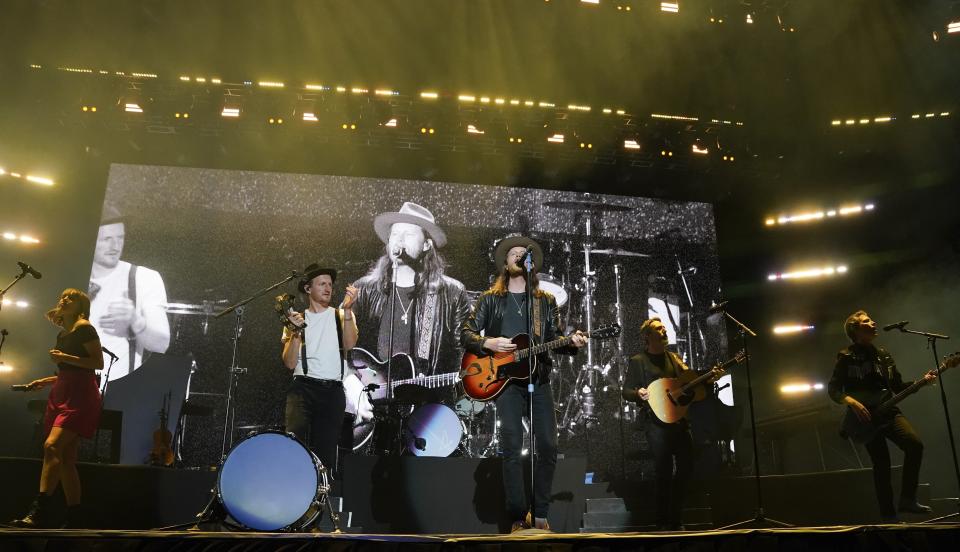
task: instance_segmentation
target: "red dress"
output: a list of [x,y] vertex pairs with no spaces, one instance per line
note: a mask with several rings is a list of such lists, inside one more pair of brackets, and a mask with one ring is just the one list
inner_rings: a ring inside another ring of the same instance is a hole
[[[101,409],[101,398],[95,374],[93,370],[59,362],[57,378],[49,394],[45,415],[45,434],[49,434],[51,428],[55,426],[70,430],[85,438],[93,437],[98,425]],[[64,353],[84,358],[89,357],[84,345],[100,338],[92,325],[85,324],[76,327],[73,331],[59,334],[57,339],[56,348]]]

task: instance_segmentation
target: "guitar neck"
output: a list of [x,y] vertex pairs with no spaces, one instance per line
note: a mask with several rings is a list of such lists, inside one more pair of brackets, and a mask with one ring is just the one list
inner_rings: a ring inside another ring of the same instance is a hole
[[[714,368],[705,372],[682,387],[680,391],[684,393],[697,386],[702,384],[714,375]],[[737,364],[741,361],[739,355],[726,361],[717,368],[720,370],[725,370],[732,365]]]
[[[571,344],[571,339],[568,335],[567,337],[562,337],[552,341],[521,350],[515,351],[515,359],[520,360],[551,350]],[[585,334],[589,337],[593,337],[592,334]]]
[[453,384],[459,382],[459,374],[456,372],[447,373],[428,376],[420,376],[412,378],[400,380],[394,380],[391,387],[395,388],[401,385],[413,384],[431,388],[440,387]]
[[884,401],[875,409],[876,412],[887,410],[894,407],[897,404],[909,396],[915,393],[928,382],[924,379],[920,378],[903,390]]

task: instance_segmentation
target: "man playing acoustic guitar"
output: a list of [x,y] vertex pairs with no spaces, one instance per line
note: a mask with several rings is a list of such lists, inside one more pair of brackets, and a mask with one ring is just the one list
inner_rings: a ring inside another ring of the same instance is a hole
[[[528,333],[527,276],[523,261],[528,250],[532,254],[533,310],[533,331],[532,342],[545,343],[561,336],[559,315],[555,298],[537,287],[536,271],[543,264],[543,251],[532,239],[513,235],[502,240],[495,249],[495,261],[499,274],[492,287],[477,299],[474,309],[462,326],[461,341],[467,351],[476,355],[487,355],[517,350],[517,346],[509,336]],[[534,375],[533,420],[536,458],[533,515],[528,517],[528,503],[525,497],[522,458],[523,427],[521,418],[528,410],[528,392],[525,383],[508,383],[496,398],[497,412],[500,417],[503,452],[503,479],[507,512],[514,521],[511,531],[533,527],[549,530],[547,516],[557,455],[557,434],[554,403],[549,380],[551,360],[547,352],[536,356],[539,364]],[[588,339],[578,331],[570,336],[570,345],[555,351],[573,355]]]
[[[862,422],[875,424],[878,432],[865,446],[872,460],[874,481],[882,518],[885,522],[898,523],[897,511],[894,507],[890,468],[891,462],[886,440],[890,438],[904,453],[903,470],[899,512],[926,513],[931,511],[930,507],[917,503],[916,494],[924,444],[898,408],[891,408],[882,419],[872,420],[870,411],[863,403],[867,396],[879,396],[888,392],[897,393],[910,386],[912,382],[904,382],[890,353],[872,343],[877,335],[877,325],[866,312],[859,310],[845,320],[844,331],[853,343],[839,352],[828,390],[831,399],[838,403],[847,405]],[[930,372],[923,377],[928,381],[934,380],[937,374]]]
[[[647,426],[649,443],[654,456],[655,472],[656,522],[659,530],[682,530],[681,515],[686,487],[693,468],[693,440],[687,420],[683,417],[672,423],[665,423],[650,413]],[[668,341],[666,329],[659,318],[654,317],[643,322],[640,328],[641,339],[644,343],[644,351],[631,357],[622,392],[624,399],[640,403],[650,400],[649,385],[661,378],[679,378],[690,371],[677,354],[667,350]],[[701,385],[691,391],[694,395],[691,400],[703,399],[704,391]],[[711,383],[723,373],[719,369],[709,378],[705,379],[703,383]]]

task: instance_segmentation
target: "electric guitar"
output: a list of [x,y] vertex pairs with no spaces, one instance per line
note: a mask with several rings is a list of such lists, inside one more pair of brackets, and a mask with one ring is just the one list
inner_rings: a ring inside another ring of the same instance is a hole
[[[862,392],[850,394],[870,411],[870,421],[861,421],[849,406],[846,410],[841,425],[840,433],[841,437],[850,439],[857,443],[866,443],[874,438],[883,424],[889,420],[889,413],[892,408],[901,401],[919,390],[930,382],[922,377],[898,393],[894,394],[887,390],[876,392]],[[944,358],[939,367],[941,374],[960,363],[960,352],[956,352]]]
[[740,363],[748,357],[742,349],[734,357],[704,373],[699,375],[692,370],[681,372],[677,378],[659,378],[653,381],[647,386],[648,396],[647,405],[656,417],[664,423],[674,423],[684,418],[691,403],[702,400],[707,394],[702,384],[719,375],[728,368]]
[[[375,355],[361,348],[351,348],[349,362],[356,372],[359,379],[365,390],[362,394],[348,393],[347,400],[347,411],[356,413],[363,394],[372,402],[385,399],[396,394],[398,388],[405,386],[415,386],[428,389],[434,389],[453,385],[459,382],[459,375],[455,372],[424,376],[416,376],[416,364],[413,358],[406,354],[394,354],[392,366],[392,380],[389,390],[393,392],[388,395],[387,374],[388,362],[379,360]],[[356,415],[353,428],[354,446],[355,450],[365,445],[373,434],[375,427],[375,420],[362,420]],[[413,407],[407,407],[411,412]]]
[[[518,346],[514,351],[479,356],[471,353],[465,353],[462,360],[460,373],[465,393],[474,400],[485,401],[495,398],[511,380],[525,380],[531,376],[529,358],[546,351],[569,345],[572,337],[564,337],[542,344],[530,347],[529,335],[525,334],[517,334],[510,341]],[[622,330],[617,323],[591,331],[586,336],[592,339],[605,339],[618,336]]]

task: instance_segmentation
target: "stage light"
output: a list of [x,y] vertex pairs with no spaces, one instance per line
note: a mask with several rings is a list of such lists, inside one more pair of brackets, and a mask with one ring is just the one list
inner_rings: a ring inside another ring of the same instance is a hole
[[616,114],[620,115],[624,115],[626,114],[625,110],[619,109],[617,111],[616,109]]
[[915,119],[919,119],[920,117],[920,115],[918,114],[914,114],[910,116],[912,117],[910,118]]
[[778,325],[773,328],[773,333],[777,335],[781,335],[798,333],[810,331],[814,329],[814,325],[807,325],[793,324],[791,325]]
[[237,118],[240,116],[240,107],[227,107],[225,106],[222,110],[221,115],[222,117]]
[[627,149],[637,150],[641,149],[641,148],[640,144],[635,140],[629,139],[624,141],[624,148]]
[[553,143],[564,143],[565,138],[563,134],[559,133],[555,133],[547,138],[547,141]]
[[384,126],[394,128],[398,126],[398,121],[396,118],[392,118],[387,121],[387,122],[382,125]]
[[[656,113],[652,113],[651,116],[652,118],[673,120],[694,121],[699,121],[699,117],[694,117],[679,115],[660,114]],[[622,111],[618,111],[618,114],[623,114]]]
[[304,112],[302,115],[302,119],[303,121],[312,122],[318,122],[318,119],[313,112]]
[[780,390],[782,394],[793,394],[808,393],[812,391],[818,391],[823,390],[825,386],[821,383],[795,383],[791,384],[781,385]]
[[592,149],[593,146],[592,143],[582,142],[580,142],[579,147],[582,149]]
[[511,105],[520,105],[521,101],[518,99],[511,99],[510,102]]
[[660,7],[661,11],[665,12],[674,13],[678,13],[679,9],[679,2],[661,2]]
[[708,148],[700,148],[697,144],[693,144],[692,147],[692,153],[702,155],[706,155],[710,152]]
[[305,87],[306,90],[317,91],[322,91],[325,89],[322,85],[316,84],[306,84]]
[[220,78],[212,78],[211,81],[211,83],[216,84],[221,84],[221,82],[222,82]]
[[494,101],[495,104],[500,105],[504,105],[506,101],[505,99],[501,98],[495,98]]
[[399,94],[395,91],[386,89],[376,89],[374,93],[378,96],[393,96]]
[[439,96],[437,92],[421,92],[419,96],[423,99],[437,99]]
[[602,113],[606,114],[610,114],[614,111],[612,109],[608,108],[603,108],[602,111]]
[[542,101],[538,103],[539,107],[547,108],[551,108],[555,107],[555,104],[548,102]]
[[753,24],[754,22],[754,21],[751,14],[747,13],[749,14],[746,14],[746,23],[749,24]]
[[589,106],[585,106],[579,105],[572,104],[568,105],[568,110],[587,112],[591,111],[591,107]]
[[820,268],[812,268],[789,272],[769,274],[768,281],[772,281],[794,279],[812,279],[824,277],[831,277],[839,274],[843,274],[847,272],[847,268],[844,264],[837,266],[827,266]]
[[885,122],[889,122],[893,120],[893,118],[889,116],[880,116],[882,117],[878,117],[874,118],[874,122],[877,123]]
[[14,370],[13,366],[3,363],[5,362],[0,361],[0,373],[10,373],[14,371]]
[[949,34],[960,33],[960,21],[954,21],[948,23],[947,28],[947,33]]
[[199,83],[204,83],[206,82],[206,78],[204,77],[197,77],[196,76],[195,81]]
[[491,101],[489,97],[480,97],[480,102],[486,104],[490,103],[490,101]]
[[188,82],[192,79],[188,76],[181,76],[180,75],[179,80],[186,82]]
[[284,88],[284,83],[279,81],[259,81],[258,84],[259,86],[267,88]]
[[485,132],[481,130],[479,130],[476,126],[472,124],[468,124],[467,127],[467,132],[470,134],[477,134],[481,135],[485,134]]
[[509,142],[519,144],[523,142],[523,139],[519,137],[510,137],[509,140]]
[[352,89],[351,87],[351,92],[355,94],[364,94],[369,92],[369,90],[364,88],[358,87],[353,87]]
[[54,181],[48,178],[44,177],[31,175],[27,175],[26,179],[31,182],[47,186],[54,186]]
[[777,224],[781,225],[793,223],[797,223],[821,220],[825,218],[832,218],[838,216],[846,216],[860,214],[866,211],[870,211],[875,208],[875,204],[870,203],[861,205],[847,206],[835,209],[806,212],[789,215],[780,215],[774,219],[769,217],[765,220],[765,225],[770,226]]
[[941,111],[940,116],[943,117],[949,116],[950,113],[948,112],[942,112]]
[[867,118],[863,118],[859,120],[860,125],[861,124],[868,124],[870,121],[871,120]]
[[523,102],[524,104],[524,106],[531,107],[535,105],[535,102],[531,100],[527,100]]
[[593,4],[594,5],[599,5],[599,0],[581,0],[581,3]]
[[124,110],[125,112],[136,113],[143,113],[143,110],[138,103],[130,102],[125,103]]
[[5,175],[6,173],[5,168],[4,170],[1,166],[0,169],[0,176]]
[[19,300],[15,300],[4,298],[3,301],[3,307],[15,307],[23,309],[29,307],[29,303],[27,301]]
[[345,87],[341,86],[337,86],[335,89],[337,93],[342,93],[346,92],[347,89]]
[[843,122],[839,120],[833,120],[832,122],[831,120],[831,125],[836,126],[840,125]]
[[458,100],[460,101],[467,102],[473,102],[476,100],[475,96],[463,94],[462,94],[458,96]]
[[931,118],[935,116],[935,113],[927,113],[926,115],[925,113],[925,118]]

